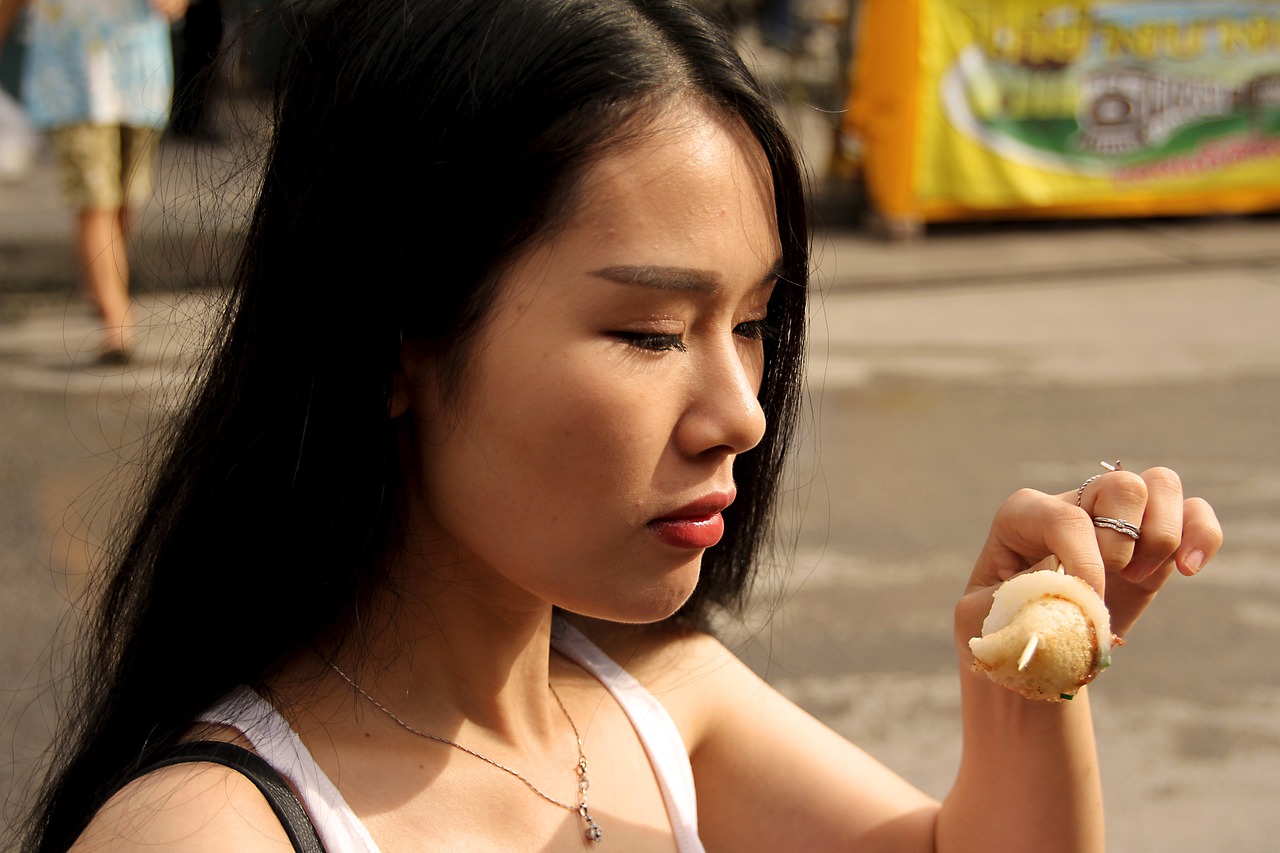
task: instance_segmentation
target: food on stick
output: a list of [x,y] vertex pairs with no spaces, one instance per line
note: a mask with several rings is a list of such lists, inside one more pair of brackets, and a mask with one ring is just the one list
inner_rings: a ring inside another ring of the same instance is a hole
[[1054,559],[1055,568],[1022,573],[1005,582],[996,590],[990,611],[982,626],[982,636],[969,640],[976,670],[983,671],[995,682],[1030,699],[1059,701],[1073,698],[1076,692],[1109,665],[1113,639],[1108,610],[1100,597],[1085,581],[1064,573],[1060,562]]

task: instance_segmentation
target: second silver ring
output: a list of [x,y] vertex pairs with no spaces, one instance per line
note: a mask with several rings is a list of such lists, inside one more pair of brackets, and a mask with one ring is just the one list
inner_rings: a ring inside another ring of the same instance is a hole
[[1114,530],[1130,537],[1137,542],[1141,532],[1140,527],[1122,519],[1098,516],[1092,519],[1093,523],[1096,527]]

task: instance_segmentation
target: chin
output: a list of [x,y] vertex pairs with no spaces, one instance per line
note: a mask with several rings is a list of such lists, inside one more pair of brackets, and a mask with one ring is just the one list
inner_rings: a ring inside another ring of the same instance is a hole
[[671,572],[644,590],[625,590],[621,598],[608,603],[596,602],[594,608],[584,604],[582,609],[572,607],[566,608],[582,615],[613,622],[631,624],[646,624],[660,622],[674,615],[693,593],[698,582],[701,558]]
[[649,603],[639,612],[626,619],[616,619],[613,621],[623,621],[635,624],[647,624],[660,622],[673,616],[693,593],[693,585],[688,588],[681,590],[668,596],[660,597]]

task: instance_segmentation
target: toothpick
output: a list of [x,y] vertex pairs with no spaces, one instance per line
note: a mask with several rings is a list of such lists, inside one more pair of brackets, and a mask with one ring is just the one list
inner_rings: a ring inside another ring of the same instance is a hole
[[1038,634],[1030,634],[1030,636],[1019,658],[1017,667],[1019,671],[1024,671],[1029,664],[1038,646],[1039,640]]

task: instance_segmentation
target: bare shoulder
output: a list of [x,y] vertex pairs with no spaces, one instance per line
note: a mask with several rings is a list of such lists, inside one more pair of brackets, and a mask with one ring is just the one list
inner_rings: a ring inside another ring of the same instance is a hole
[[622,627],[597,633],[588,625],[588,635],[660,700],[681,731],[697,784],[700,834],[709,849],[761,850],[931,849],[937,803],[773,689],[716,638],[701,632],[670,626]]
[[130,783],[109,799],[71,849],[77,853],[139,850],[192,853],[233,849],[248,851],[285,851],[293,849],[276,815],[252,781],[230,768],[209,763],[186,763],[159,769]]

